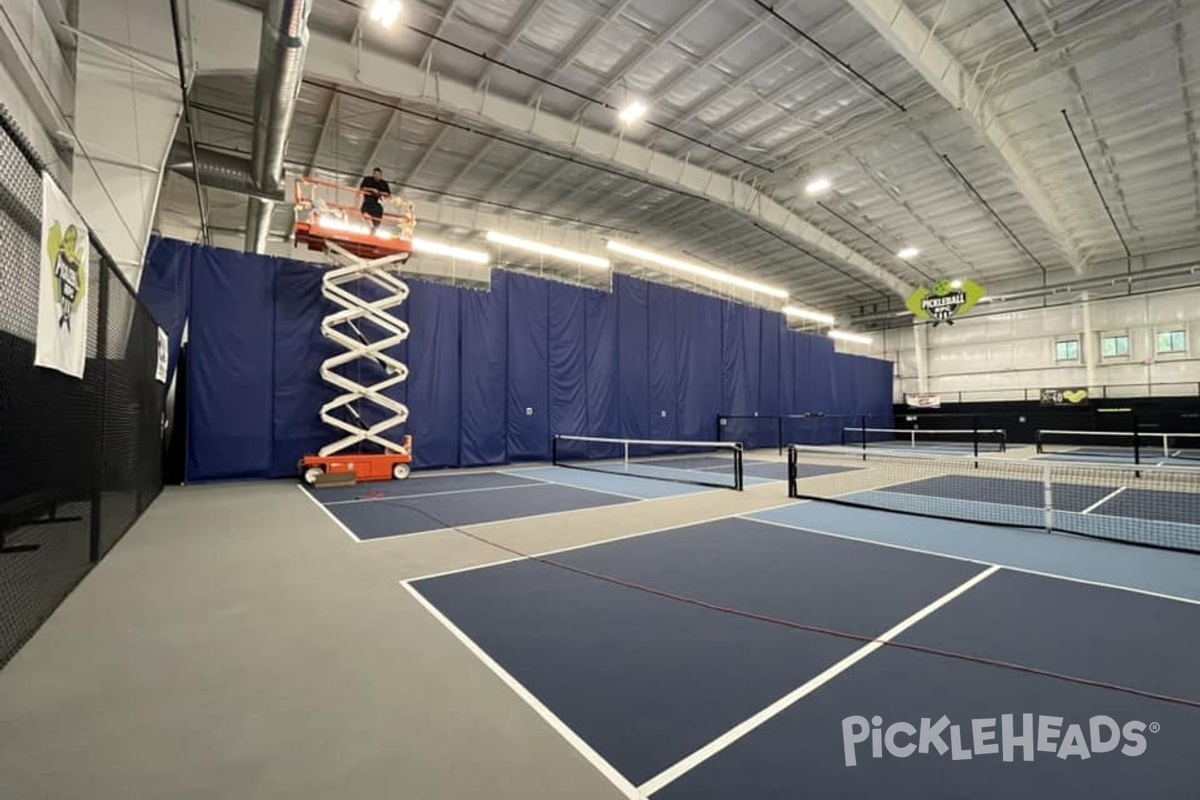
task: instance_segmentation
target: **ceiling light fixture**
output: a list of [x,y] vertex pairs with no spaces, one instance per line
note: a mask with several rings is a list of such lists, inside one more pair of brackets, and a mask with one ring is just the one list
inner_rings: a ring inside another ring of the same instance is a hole
[[486,235],[487,241],[520,249],[598,269],[606,270],[611,267],[611,262],[607,259],[512,236],[494,231],[488,231]]
[[838,330],[832,330],[827,334],[830,338],[862,344],[872,344],[872,338],[860,334],[856,334],[851,332]]
[[634,100],[628,103],[619,111],[619,118],[622,123],[630,124],[638,120],[645,114],[647,108],[642,102]]
[[759,293],[786,300],[790,295],[785,291],[749,280],[723,271],[686,262],[667,256],[648,251],[617,241],[610,240],[607,244],[609,250],[635,259],[652,263],[663,267],[720,282],[738,286]]
[[820,323],[827,324],[833,324],[835,321],[835,317],[819,312],[792,306],[785,306],[782,310],[785,315],[791,317],[809,320]]
[[830,188],[832,184],[828,179],[822,178],[818,178],[807,184],[805,188],[805,192],[810,195],[820,194]]
[[486,265],[491,261],[488,253],[484,252],[464,249],[443,243],[415,237],[412,241],[413,252],[448,257],[448,258]]
[[903,260],[908,260],[917,256],[920,251],[914,247],[907,247],[902,249],[897,253],[897,257]]
[[400,0],[374,0],[370,13],[370,18],[374,21],[379,23],[385,28],[391,28],[398,18],[400,13],[401,7]]

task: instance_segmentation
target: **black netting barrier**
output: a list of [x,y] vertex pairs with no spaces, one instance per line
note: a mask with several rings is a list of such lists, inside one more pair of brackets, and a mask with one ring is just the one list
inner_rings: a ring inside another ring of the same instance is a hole
[[118,541],[161,490],[164,386],[155,379],[158,325],[93,236],[87,273],[88,353],[82,380],[33,365],[38,316],[42,194],[42,163],[0,105],[0,330],[0,666],[6,663],[92,567]]

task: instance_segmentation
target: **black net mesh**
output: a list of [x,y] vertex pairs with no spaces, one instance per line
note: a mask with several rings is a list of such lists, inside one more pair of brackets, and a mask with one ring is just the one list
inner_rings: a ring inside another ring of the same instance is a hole
[[40,164],[5,112],[0,108],[0,253],[0,435],[0,625],[0,665],[6,663],[98,559],[114,545],[161,489],[161,426],[163,386],[155,380],[157,325],[93,244],[87,276],[88,352],[83,380],[33,366],[38,313],[42,191]]

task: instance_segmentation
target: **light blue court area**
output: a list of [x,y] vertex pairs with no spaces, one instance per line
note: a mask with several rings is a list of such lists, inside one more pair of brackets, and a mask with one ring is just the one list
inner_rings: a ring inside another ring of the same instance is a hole
[[[1132,466],[1136,463],[1133,454],[1128,451],[1119,452],[1082,448],[1080,450],[1039,455],[1034,458],[1041,461],[1102,464],[1112,466]],[[1168,467],[1172,469],[1200,469],[1200,456],[1193,453],[1187,455],[1179,454],[1165,457],[1160,454],[1142,455],[1141,466],[1151,467]]]
[[801,502],[789,506],[748,515],[749,519],[800,529],[973,560],[1018,569],[1119,586],[1200,601],[1200,555],[1159,550],[1024,529],[964,523],[819,502]]
[[538,467],[507,470],[498,473],[518,478],[544,482],[586,490],[611,493],[615,495],[644,500],[690,495],[716,490],[710,487],[689,485],[664,481],[650,480],[636,476],[558,467]]

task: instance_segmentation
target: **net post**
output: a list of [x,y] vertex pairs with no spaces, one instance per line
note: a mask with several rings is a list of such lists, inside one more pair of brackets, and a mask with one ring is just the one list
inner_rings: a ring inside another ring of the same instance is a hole
[[740,445],[735,448],[735,489],[741,492],[744,488],[743,453],[742,447]]
[[794,499],[798,497],[797,478],[797,452],[794,447],[789,446],[788,451],[787,471],[788,473],[788,495],[789,499]]
[[781,415],[777,417],[778,454],[783,456],[784,450],[784,417]]
[[1133,429],[1133,442],[1135,469],[1135,477],[1140,478],[1141,476],[1140,466],[1141,462],[1141,448],[1140,425],[1139,417],[1136,411],[1131,414]]
[[866,415],[860,418],[860,425],[862,452],[862,459],[865,463],[867,459],[867,428]]
[[624,471],[629,472],[629,442],[627,441],[623,443],[623,463]]
[[552,465],[557,466],[558,464],[558,435],[552,435]]
[[1044,526],[1047,533],[1053,533],[1053,494],[1051,466],[1048,464],[1043,467],[1043,490],[1044,512]]
[[978,416],[973,416],[973,450],[975,462],[974,465],[977,470],[979,467],[978,459],[979,457],[979,429]]

